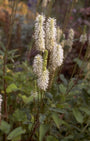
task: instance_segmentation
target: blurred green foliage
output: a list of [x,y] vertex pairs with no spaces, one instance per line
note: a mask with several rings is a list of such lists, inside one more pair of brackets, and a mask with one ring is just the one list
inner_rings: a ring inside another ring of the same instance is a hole
[[[65,78],[63,74],[60,74],[60,78],[62,81],[59,85],[56,81],[57,79],[56,77],[51,90],[44,93],[43,97],[43,104],[42,101],[42,97],[40,100],[40,104],[38,108],[38,97],[31,96],[31,92],[34,88],[34,80],[36,79],[32,71],[32,66],[31,66],[26,62],[22,62],[22,63],[15,66],[15,62],[12,63],[7,63],[7,68],[10,66],[14,67],[12,68],[14,69],[7,69],[7,70],[6,74],[5,79],[8,83],[7,89],[8,105],[8,116],[9,122],[7,122],[3,120],[1,121],[0,130],[1,130],[0,135],[0,140],[4,140],[2,138],[4,133],[7,134],[7,140],[18,141],[23,139],[23,141],[30,137],[30,135],[32,132],[34,127],[33,127],[35,123],[35,118],[37,121],[37,112],[39,109],[39,118],[40,124],[39,137],[40,141],[47,140],[45,141],[50,141],[53,139],[56,141],[78,141],[80,140],[85,141],[89,141],[90,121],[90,108],[89,104],[90,96],[90,76],[86,79],[79,79],[77,83],[78,84],[75,84],[76,78],[72,78],[70,81]],[[2,69],[0,69],[0,75],[1,73],[0,81],[1,85],[0,86],[0,90],[3,96],[3,83],[1,83],[3,78],[2,73]],[[38,127],[34,133],[33,138],[36,141],[37,141],[38,135]],[[3,60],[3,59],[0,59],[1,65],[0,63],[0,68],[2,68]],[[22,71],[15,71],[16,68],[18,68]],[[77,59],[77,65],[81,61]],[[2,58],[4,53],[2,49]],[[87,73],[85,70],[84,77]]]

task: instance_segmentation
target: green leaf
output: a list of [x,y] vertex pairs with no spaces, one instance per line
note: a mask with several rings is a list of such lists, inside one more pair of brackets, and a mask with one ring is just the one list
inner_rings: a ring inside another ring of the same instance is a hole
[[10,93],[14,91],[18,90],[17,86],[13,83],[9,85],[6,90],[7,93]]
[[33,124],[31,122],[28,126],[29,132],[32,128]]
[[64,113],[66,112],[66,111],[60,108],[50,108],[50,111],[56,112],[57,113],[61,113],[59,114]]
[[[4,46],[3,42],[0,42],[0,46],[3,50],[5,52],[6,51],[6,47]],[[0,0],[0,1],[4,1],[2,0]]]
[[0,126],[0,130],[7,134],[9,133],[11,127],[7,122],[2,120]]
[[1,54],[3,58],[4,55],[4,52],[0,50],[0,56]]
[[76,79],[72,78],[69,83],[68,86],[69,91],[70,90],[74,84],[74,80]]
[[4,78],[7,80],[9,80],[13,81],[13,77],[11,76],[6,75]]
[[47,136],[47,137],[46,141],[59,141],[53,136]]
[[10,140],[12,140],[21,135],[22,134],[23,134],[27,131],[21,128],[23,127],[19,127],[15,129],[8,135],[7,139]]
[[87,107],[80,107],[80,110],[84,112],[88,115],[90,115],[90,109]]
[[19,94],[19,95],[22,99],[25,104],[27,104],[31,102],[33,102],[33,96],[30,96],[28,97],[24,95]]
[[40,119],[39,117],[40,123],[44,123],[45,119],[46,119],[46,115],[44,114],[40,114]]
[[49,128],[49,126],[47,125],[42,125],[44,124],[40,125],[40,141],[43,141],[43,139],[45,135]]
[[50,101],[53,97],[53,95],[51,93],[47,92],[45,94],[48,99],[49,97]]
[[70,136],[65,137],[63,141],[68,141],[74,138],[74,136],[72,135],[68,135]]
[[65,94],[66,92],[66,87],[62,84],[61,83],[59,87],[62,94]]
[[8,53],[9,55],[13,55],[11,54],[15,55],[15,53],[19,50],[16,49],[12,49],[14,50],[10,50]]
[[65,85],[67,85],[68,84],[67,80],[62,73],[61,75],[60,73],[60,78]]
[[20,141],[21,140],[21,136],[19,136],[13,139],[11,140],[14,141]]
[[13,116],[15,119],[15,121],[19,121],[19,122],[27,120],[27,118],[25,112],[22,111],[18,109],[14,112]]
[[58,128],[59,128],[60,122],[60,117],[59,119],[58,114],[54,113],[53,112],[52,117]]
[[76,108],[73,109],[73,114],[78,122],[81,123],[83,123],[83,116],[80,111]]
[[75,57],[74,61],[74,63],[75,61],[80,68],[82,64],[82,60],[78,59],[80,58],[76,58]]

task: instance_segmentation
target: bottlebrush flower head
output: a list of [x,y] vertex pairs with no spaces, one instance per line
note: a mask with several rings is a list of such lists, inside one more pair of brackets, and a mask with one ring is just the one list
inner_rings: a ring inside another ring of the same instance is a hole
[[59,43],[60,40],[63,34],[62,28],[61,30],[58,25],[57,30],[57,42]]
[[50,52],[52,50],[55,45],[56,41],[56,19],[53,18],[49,18],[46,23],[46,47]]
[[36,17],[35,26],[35,31],[34,35],[35,43],[37,50],[44,52],[45,48],[45,33],[44,28],[45,16],[43,15],[39,15]]
[[46,68],[46,70],[44,70],[39,78],[38,77],[37,83],[38,87],[42,90],[46,91],[47,87],[48,89],[49,77],[49,72]]
[[69,30],[68,39],[69,39],[73,40],[74,38],[74,30],[72,29]]
[[65,45],[70,47],[70,51],[71,49],[73,44],[74,34],[74,30],[72,29],[69,30],[68,38],[65,42]]
[[86,34],[82,34],[80,37],[80,41],[83,45],[87,40],[87,34],[85,33]]
[[42,56],[38,54],[38,55],[35,56],[33,63],[33,71],[38,77],[42,74],[43,64],[43,60]]
[[62,65],[64,56],[63,51],[63,49],[61,45],[60,44],[56,44],[56,47],[55,45],[51,53],[50,60],[50,67],[53,71],[54,70],[58,67]]
[[71,47],[70,50],[71,50],[73,43],[74,42],[70,39],[68,39],[65,41],[65,45]]

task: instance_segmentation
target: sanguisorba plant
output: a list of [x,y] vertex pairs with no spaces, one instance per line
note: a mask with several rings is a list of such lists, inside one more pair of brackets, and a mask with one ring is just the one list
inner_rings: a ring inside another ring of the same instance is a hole
[[[5,87],[5,94],[7,98],[7,102],[8,116],[6,121],[3,117],[7,115],[2,115],[2,118],[0,128],[1,132],[0,135],[3,136],[3,132],[5,137],[0,137],[1,140],[5,141],[9,140],[14,141],[50,141],[52,140],[57,141],[61,140],[63,141],[64,135],[69,139],[74,139],[75,135],[71,134],[71,130],[78,134],[76,130],[83,133],[85,129],[88,125],[88,122],[84,128],[83,124],[81,131],[73,124],[77,124],[76,119],[80,124],[84,122],[82,115],[77,108],[77,105],[82,105],[79,100],[79,95],[77,100],[76,99],[74,92],[72,89],[74,82],[72,79],[69,86],[67,81],[62,74],[61,78],[65,84],[56,85],[55,82],[53,83],[58,67],[61,67],[64,59],[64,53],[63,49],[65,45],[70,47],[70,51],[72,47],[74,38],[74,33],[73,29],[70,29],[66,40],[62,30],[57,27],[56,23],[56,19],[50,17],[47,19],[43,14],[37,16],[35,21],[34,38],[36,49],[38,53],[33,60],[33,65],[31,66],[26,62],[19,64],[21,71],[16,71],[17,66],[9,64],[8,65],[8,61],[10,61],[14,58],[9,56],[15,56],[15,50],[9,51],[7,49],[7,59],[10,59],[5,61],[5,74],[2,79],[0,77],[0,83],[4,79],[7,83],[7,87]],[[2,96],[0,94],[0,119],[1,117],[2,103],[5,102],[5,99],[2,100]],[[79,93],[81,92],[80,84],[76,88],[76,90],[80,88]],[[71,87],[68,89],[72,90],[67,93],[67,87]],[[80,41],[82,41],[84,37],[81,37]],[[72,112],[74,113],[76,120],[74,118]],[[82,108],[79,110],[87,110]],[[0,87],[1,92],[3,87]],[[78,103],[79,104],[75,105],[77,101]],[[88,118],[87,114],[85,118]],[[9,72],[7,71],[9,67]],[[1,94],[3,95],[3,91]],[[3,56],[2,59],[3,61]]]
[[[45,16],[43,15],[38,15],[36,18],[35,24],[35,28],[34,37],[36,49],[37,50],[39,51],[39,55],[38,53],[34,58],[33,65],[33,71],[34,73],[37,77],[35,85],[34,95],[36,92],[38,96],[39,110],[38,111],[38,122],[40,122],[40,114],[43,113],[44,108],[45,108],[43,103],[45,98],[45,93],[50,90],[50,89],[52,85],[53,80],[56,69],[62,65],[64,57],[63,49],[61,45],[62,44],[57,43],[57,36],[56,23],[56,19],[52,18],[51,17],[46,20]],[[40,124],[40,129],[42,129],[45,125],[43,126],[41,122]],[[38,139],[42,140],[42,136],[40,134],[40,138]],[[41,134],[41,130],[40,133]],[[39,129],[39,126],[38,127]]]

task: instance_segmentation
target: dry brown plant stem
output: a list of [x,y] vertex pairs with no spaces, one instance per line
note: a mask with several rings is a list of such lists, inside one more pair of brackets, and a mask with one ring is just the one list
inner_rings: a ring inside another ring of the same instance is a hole
[[[7,100],[7,91],[6,93],[7,83],[5,77],[6,76],[6,72],[7,58],[8,58],[7,54],[8,50],[11,40],[12,33],[13,27],[15,16],[16,11],[17,7],[17,4],[18,0],[14,1],[16,2],[13,2],[13,6],[12,9],[13,7],[12,12],[10,19],[10,26],[9,33],[7,41],[7,43],[4,56],[3,61],[3,81],[4,95],[4,116],[5,114],[4,118],[5,116],[5,121],[8,121],[8,113]],[[4,136],[3,141],[4,141],[8,140],[6,138],[6,134],[4,134]]]
[[69,22],[72,11],[72,9],[73,9],[76,2],[75,0],[72,0],[72,2],[70,6],[71,7],[68,7],[66,15],[64,21],[63,27],[63,31],[65,31]]

